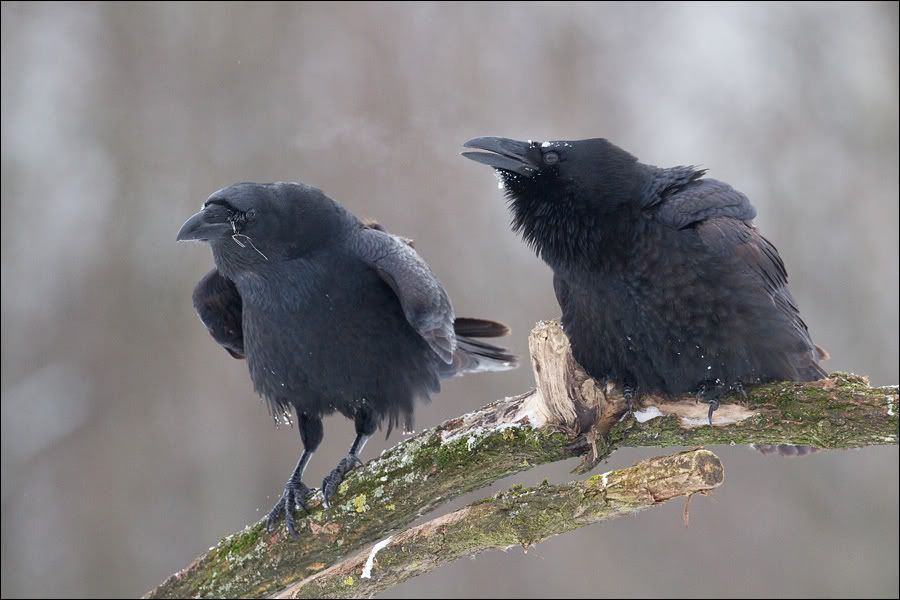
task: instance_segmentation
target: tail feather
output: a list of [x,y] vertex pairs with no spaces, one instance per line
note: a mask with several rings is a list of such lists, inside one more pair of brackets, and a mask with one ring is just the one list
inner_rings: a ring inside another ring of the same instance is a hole
[[828,376],[827,372],[816,362],[810,362],[807,364],[797,368],[795,380],[800,381],[816,381],[824,378]]
[[476,372],[503,371],[513,369],[518,366],[518,357],[502,347],[479,341],[472,338],[484,338],[501,337],[509,334],[509,328],[501,323],[487,320],[468,318],[457,318],[454,323],[454,328],[457,335],[457,346],[452,363],[445,366],[442,376],[447,377]]
[[454,322],[454,329],[457,336],[480,338],[503,337],[510,334],[510,329],[504,324],[494,321],[472,318],[456,318]]
[[471,338],[458,338],[458,347],[470,355],[477,358],[481,361],[497,363],[501,363],[504,368],[499,370],[505,370],[518,366],[518,357],[502,347],[477,341]]

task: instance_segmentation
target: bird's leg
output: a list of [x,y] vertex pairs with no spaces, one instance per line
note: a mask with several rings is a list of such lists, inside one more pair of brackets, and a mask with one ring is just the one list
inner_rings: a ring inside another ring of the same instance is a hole
[[368,439],[377,430],[378,420],[364,402],[363,406],[359,407],[354,414],[354,422],[357,435],[346,457],[340,461],[336,468],[323,480],[322,488],[323,498],[323,505],[328,508],[330,499],[334,496],[345,477],[352,469],[363,464],[359,455]]
[[334,496],[339,486],[343,481],[347,473],[358,466],[363,466],[359,454],[370,436],[359,432],[347,456],[340,461],[337,466],[323,481],[322,485],[323,501],[323,505],[328,509],[330,498]]
[[726,386],[719,383],[711,381],[700,383],[697,393],[697,398],[709,404],[708,417],[709,426],[712,426],[712,414],[720,407],[720,399]]
[[288,531],[293,538],[299,538],[299,534],[296,529],[294,511],[301,507],[306,512],[306,498],[313,492],[302,481],[302,475],[311,457],[323,438],[323,428],[321,420],[317,417],[311,417],[305,413],[301,413],[298,419],[301,438],[304,444],[304,450],[291,476],[285,485],[282,496],[268,514],[266,522],[268,531],[272,532],[281,515],[284,514]]
[[720,404],[719,397],[709,399],[708,419],[709,425],[712,426],[712,416],[715,411],[719,408]]
[[306,512],[305,500],[312,492],[302,481],[302,474],[313,453],[305,449],[290,478],[285,484],[282,496],[269,513],[267,517],[267,528],[269,532],[273,531],[276,524],[282,513],[284,514],[287,527],[291,537],[299,538],[295,523],[294,510],[301,508]]
[[720,407],[720,399],[724,396],[730,393],[738,393],[745,401],[749,397],[741,382],[737,382],[730,384],[726,384],[718,380],[714,381],[706,381],[700,384],[697,393],[697,398],[709,404],[708,419],[710,425],[712,426],[712,415]]
[[626,417],[632,415],[634,411],[634,404],[639,396],[638,392],[639,390],[637,384],[627,378],[623,384],[623,394],[626,404]]

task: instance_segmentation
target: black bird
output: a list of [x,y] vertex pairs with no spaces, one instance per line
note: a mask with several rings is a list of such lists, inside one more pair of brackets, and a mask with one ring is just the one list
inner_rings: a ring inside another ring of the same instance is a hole
[[776,249],[751,223],[757,212],[744,195],[721,181],[704,178],[705,171],[691,166],[660,168],[643,163],[605,139],[543,142],[525,142],[493,137],[480,137],[466,142],[465,147],[487,152],[464,152],[463,156],[495,168],[511,207],[512,226],[554,271],[554,287],[575,358],[593,378],[622,384],[629,402],[639,390],[671,396],[695,392],[710,403],[709,422],[721,396],[730,391],[743,392],[743,385],[778,380],[809,381],[826,376],[818,361],[826,354],[814,344],[787,285],[787,273]]
[[239,183],[214,193],[180,230],[176,239],[205,241],[210,244],[216,268],[203,277],[193,292],[193,305],[212,336],[233,358],[246,358],[255,390],[266,400],[275,419],[289,419],[291,409],[295,410],[304,451],[277,504],[267,516],[270,531],[283,512],[291,535],[297,538],[293,510],[303,506],[311,491],[301,480],[306,464],[324,437],[322,417],[336,411],[354,420],[357,435],[347,455],[322,483],[325,506],[347,473],[360,463],[359,452],[376,429],[386,422],[389,431],[400,422],[410,430],[415,400],[426,400],[440,388],[440,380],[465,373],[508,370],[517,366],[517,359],[504,349],[473,339],[504,336],[509,330],[499,322],[455,317],[447,292],[407,239],[389,234],[375,223],[361,221],[318,189],[299,183]]

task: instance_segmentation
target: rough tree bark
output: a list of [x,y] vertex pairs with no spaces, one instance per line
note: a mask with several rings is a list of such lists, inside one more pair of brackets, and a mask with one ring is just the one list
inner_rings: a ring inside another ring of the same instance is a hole
[[725,470],[717,456],[708,450],[699,449],[643,461],[634,466],[594,476],[584,481],[555,486],[546,483],[534,488],[515,488],[386,539],[371,548],[291,586],[275,597],[282,598],[368,598],[405,580],[432,570],[457,558],[490,549],[502,549],[516,545],[527,548],[549,537],[601,521],[631,514],[674,498],[707,492],[722,484]]
[[797,444],[829,449],[898,444],[898,386],[871,388],[863,377],[838,373],[818,382],[765,384],[748,390],[748,398],[725,398],[710,428],[706,420],[707,406],[693,398],[667,400],[645,395],[632,416],[621,418],[626,406],[620,390],[594,381],[573,360],[566,337],[557,322],[542,322],[534,328],[529,339],[537,389],[524,394],[500,400],[403,441],[347,478],[326,512],[313,500],[310,515],[298,519],[298,529],[306,536],[294,542],[282,528],[270,536],[260,521],[225,539],[149,593],[146,597],[242,597],[274,594],[338,562],[451,499],[536,465],[583,454],[586,468],[607,457],[617,446],[694,446],[720,444]]

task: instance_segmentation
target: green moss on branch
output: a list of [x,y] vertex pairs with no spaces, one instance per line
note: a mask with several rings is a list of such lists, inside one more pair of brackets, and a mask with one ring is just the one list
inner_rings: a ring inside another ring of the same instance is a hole
[[[567,446],[570,440],[561,433],[545,429],[535,430],[526,421],[474,425],[471,420],[456,419],[402,442],[359,470],[352,472],[326,512],[318,499],[313,500],[310,515],[298,519],[298,529],[303,537],[298,541],[292,540],[283,528],[268,535],[261,521],[223,540],[219,544],[148,594],[149,598],[200,597],[239,597],[268,595],[333,563],[349,553],[409,523],[448,500],[535,465],[564,459],[575,454]],[[497,401],[474,414],[488,416],[515,410],[527,395]]]
[[259,522],[229,537],[146,595],[151,598],[194,597],[240,597],[269,595],[328,567],[366,545],[410,524],[415,518],[456,497],[533,466],[596,450],[595,460],[605,459],[617,446],[694,446],[720,444],[800,444],[832,449],[898,443],[898,387],[873,388],[861,377],[839,373],[819,382],[769,384],[750,389],[748,399],[725,398],[712,427],[705,425],[706,407],[690,397],[676,401],[645,397],[637,417],[660,415],[640,423],[634,418],[619,420],[625,404],[620,393],[592,382],[571,358],[567,340],[556,322],[540,323],[530,335],[538,391],[493,402],[478,411],[454,419],[400,443],[348,477],[327,512],[313,500],[311,514],[297,520],[302,539],[294,542],[282,527],[270,536]]
[[[664,447],[669,446],[731,444],[783,444],[804,445],[828,449],[840,449],[879,445],[892,445],[898,443],[897,386],[872,388],[864,378],[844,373],[834,373],[828,379],[807,383],[785,382],[762,385],[751,389],[745,402],[731,399],[732,403],[745,409],[746,418],[723,426],[686,426],[685,418],[672,413],[675,404],[654,400],[649,404],[668,414],[639,424],[633,419],[617,424],[609,433],[610,442],[615,445]],[[698,405],[700,413],[706,412],[706,405]],[[683,399],[682,405],[692,401]]]
[[585,481],[556,486],[547,484],[527,489],[517,486],[503,493],[396,535],[353,557],[290,587],[277,596],[283,598],[351,598],[370,597],[409,578],[430,571],[458,558],[490,549],[500,549],[515,545],[528,547],[549,537],[604,520],[633,513],[673,498],[710,490],[721,484],[724,478],[724,467],[712,452],[701,449],[644,461],[632,467],[592,477]]

